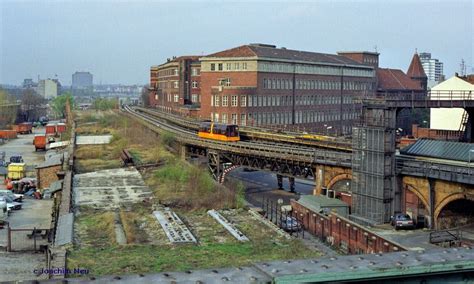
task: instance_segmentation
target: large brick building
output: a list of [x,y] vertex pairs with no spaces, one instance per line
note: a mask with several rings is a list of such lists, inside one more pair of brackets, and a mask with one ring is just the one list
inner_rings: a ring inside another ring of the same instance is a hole
[[166,111],[172,111],[187,115],[194,115],[199,110],[200,100],[200,63],[197,56],[182,56],[176,58],[168,59],[167,62],[157,66],[152,66],[150,70],[150,90],[149,97],[150,105]]
[[343,56],[285,49],[263,44],[250,44],[215,53],[201,58],[201,93],[202,97],[200,115],[224,123],[233,123],[241,125],[274,126],[290,129],[297,127],[302,130],[323,131],[331,130],[331,134],[349,133],[354,119],[358,117],[359,106],[352,101],[355,96],[373,94],[376,84],[374,67],[369,64],[362,64],[350,58]]
[[201,57],[193,56],[174,57],[163,64],[150,67],[150,104],[165,111],[176,112],[225,123],[256,126],[270,126],[291,130],[296,129],[331,134],[347,134],[351,132],[351,127],[360,114],[360,104],[355,102],[353,98],[371,96],[377,92],[408,93],[425,91],[426,79],[417,55],[415,55],[409,68],[409,75],[398,69],[379,68],[379,52],[340,52],[336,55],[294,50],[263,44],[248,44]]

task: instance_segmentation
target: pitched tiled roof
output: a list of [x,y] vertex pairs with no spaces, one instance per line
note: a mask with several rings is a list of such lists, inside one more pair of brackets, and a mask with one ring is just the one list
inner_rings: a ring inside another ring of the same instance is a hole
[[342,64],[355,65],[367,67],[367,66],[349,58],[342,56],[331,54],[318,53],[312,52],[278,48],[266,45],[250,44],[252,45],[245,45],[223,51],[208,55],[207,57],[259,57],[279,59],[295,61],[302,61],[318,63]]
[[471,75],[461,76],[458,78],[462,79],[463,79],[463,80],[472,84],[474,84],[474,74],[469,74]]
[[381,68],[377,68],[376,72],[378,83],[378,89],[383,90],[411,90],[418,91],[423,90],[419,84],[419,83],[413,80],[402,71],[398,69]]
[[427,77],[425,73],[419,57],[417,53],[415,53],[413,57],[409,67],[407,71],[407,75],[412,78],[420,78]]

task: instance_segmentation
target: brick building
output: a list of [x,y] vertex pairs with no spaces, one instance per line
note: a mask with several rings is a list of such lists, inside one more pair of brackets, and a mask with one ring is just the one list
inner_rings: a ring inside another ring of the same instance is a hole
[[[336,55],[294,50],[263,44],[248,44],[222,51],[202,57],[192,56],[175,57],[160,65],[150,67],[150,104],[163,110],[220,122],[254,126],[269,126],[292,130],[296,129],[331,134],[349,134],[354,121],[359,118],[360,104],[354,101],[355,97],[371,96],[378,92],[409,94],[426,91],[426,80],[420,60],[416,53],[406,74],[399,69],[379,68],[379,52],[340,52]],[[401,126],[409,132],[411,128],[411,114],[401,112]]]
[[200,103],[200,63],[197,56],[182,56],[176,58],[168,59],[166,63],[156,66],[150,67],[150,90],[149,97],[151,106],[159,108],[165,111],[176,112],[186,115],[195,115],[199,109]]
[[373,94],[376,84],[374,67],[369,64],[362,64],[348,57],[338,55],[292,50],[261,44],[250,44],[215,53],[201,58],[201,93],[202,97],[200,115],[205,118],[210,118],[223,123],[232,123],[241,125],[274,126],[281,128],[317,131],[327,131],[331,130],[330,134],[350,133],[353,121],[358,117],[359,105],[352,102],[355,96]]

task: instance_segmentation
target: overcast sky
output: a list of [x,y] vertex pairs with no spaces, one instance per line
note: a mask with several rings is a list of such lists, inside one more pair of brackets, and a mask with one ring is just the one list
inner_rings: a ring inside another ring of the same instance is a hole
[[467,62],[468,72],[473,73],[473,0],[417,1],[318,1],[306,2],[284,1],[246,1],[242,3],[226,1],[137,1],[11,1],[0,0],[0,83],[21,84],[24,78],[53,78],[56,74],[63,85],[71,85],[71,75],[76,71],[90,71],[94,76],[94,83],[145,84],[149,79],[149,66],[161,63],[174,55],[203,55],[244,44],[257,42],[268,43],[293,49],[330,53],[345,50],[361,50],[374,51],[375,45],[380,54],[380,67],[398,68],[406,71],[415,50],[429,52],[444,63],[444,73],[449,77],[460,70],[461,58]]

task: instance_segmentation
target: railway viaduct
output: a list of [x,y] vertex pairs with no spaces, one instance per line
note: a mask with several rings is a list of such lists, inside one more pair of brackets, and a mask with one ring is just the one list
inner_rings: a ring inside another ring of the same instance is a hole
[[[424,215],[432,228],[440,226],[437,221],[444,208],[459,200],[474,202],[474,171],[466,165],[451,165],[449,161],[412,159],[395,154],[395,127],[396,115],[401,109],[409,107],[460,107],[470,110],[474,108],[474,101],[464,98],[464,94],[450,94],[446,95],[431,94],[421,97],[394,97],[386,96],[373,98],[364,101],[364,105],[361,124],[354,128],[354,132],[351,151],[285,144],[278,144],[262,141],[251,141],[244,143],[228,143],[198,139],[192,131],[187,134],[176,132],[178,140],[182,145],[182,153],[207,155],[211,173],[215,179],[222,182],[228,172],[240,166],[275,172],[280,181],[282,177],[288,177],[291,184],[295,177],[313,179],[316,185],[314,193],[337,197],[342,195],[342,199],[351,205],[358,222],[371,224],[387,222],[394,212],[408,211],[415,215]],[[472,116],[470,116],[466,131],[468,140],[472,142]],[[338,185],[351,183],[351,192],[338,192]],[[155,124],[153,119],[141,113],[141,118]]]

